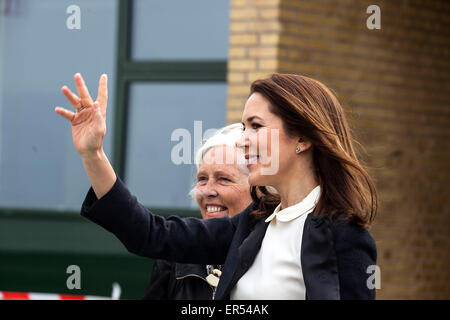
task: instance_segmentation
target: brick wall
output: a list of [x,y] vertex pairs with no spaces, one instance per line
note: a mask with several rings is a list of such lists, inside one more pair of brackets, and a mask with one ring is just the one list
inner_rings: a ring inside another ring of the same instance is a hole
[[[324,82],[335,92],[346,110],[356,138],[364,145],[366,152],[361,154],[376,183],[380,201],[378,215],[371,231],[377,243],[381,273],[381,289],[376,292],[379,299],[450,299],[450,187],[450,1],[429,1],[303,0],[232,0],[229,76],[228,122],[239,121],[251,81],[272,72],[296,73],[306,75]],[[366,26],[366,8],[374,3],[381,8],[381,30],[369,30]]]
[[279,0],[232,0],[231,4],[229,56],[228,69],[228,122],[241,122],[241,116],[243,107],[248,96],[249,88],[251,82],[256,79],[265,77],[278,70],[278,50],[279,38],[281,30],[281,24],[278,18],[280,2]]

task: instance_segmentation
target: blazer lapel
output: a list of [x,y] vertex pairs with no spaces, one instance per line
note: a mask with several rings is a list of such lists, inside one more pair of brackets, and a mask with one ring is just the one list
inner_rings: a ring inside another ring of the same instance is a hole
[[229,260],[234,261],[234,271],[230,273],[232,276],[227,279],[220,279],[224,283],[219,283],[217,299],[221,299],[226,298],[230,293],[232,289],[240,278],[250,267],[260,249],[268,224],[262,218],[255,224],[254,228],[243,241],[235,252],[235,256]]
[[238,265],[232,281],[233,287],[239,279],[250,267],[253,263],[256,256],[260,249],[268,224],[262,218],[255,226],[255,228],[243,242],[238,250]]
[[301,262],[306,290],[307,299],[316,300],[340,300],[340,293],[337,260],[334,244],[333,235],[331,228],[330,221],[326,214],[321,216],[308,216],[305,222],[302,241],[301,254]]

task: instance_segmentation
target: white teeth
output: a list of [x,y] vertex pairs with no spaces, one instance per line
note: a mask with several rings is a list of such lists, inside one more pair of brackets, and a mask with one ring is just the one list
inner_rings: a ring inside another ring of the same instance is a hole
[[207,213],[208,212],[212,213],[214,212],[218,212],[226,209],[224,207],[214,206],[206,206]]

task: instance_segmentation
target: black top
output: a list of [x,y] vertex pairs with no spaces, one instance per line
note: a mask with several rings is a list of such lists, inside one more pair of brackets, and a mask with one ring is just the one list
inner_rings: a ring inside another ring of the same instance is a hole
[[161,260],[156,260],[154,264],[150,282],[147,287],[143,300],[212,300],[215,288],[208,283],[206,279],[207,275],[207,266],[198,264],[183,264]]
[[[138,255],[153,258],[192,264],[223,264],[222,274],[216,294],[216,299],[229,299],[231,290],[240,278],[251,266],[260,248],[268,224],[262,219],[256,220],[250,215],[251,205],[241,213],[231,218],[225,217],[205,220],[198,218],[181,218],[176,216],[164,217],[152,214],[132,195],[121,180],[117,176],[117,181],[108,193],[98,200],[92,188],[88,192],[82,206],[81,215],[98,224],[115,235],[129,251]],[[377,251],[374,239],[367,230],[339,219],[332,222],[327,215],[317,216],[308,215],[304,228],[301,250],[301,262],[307,299],[375,299],[375,289],[369,289],[368,280],[371,275],[368,271],[368,267],[376,264]]]

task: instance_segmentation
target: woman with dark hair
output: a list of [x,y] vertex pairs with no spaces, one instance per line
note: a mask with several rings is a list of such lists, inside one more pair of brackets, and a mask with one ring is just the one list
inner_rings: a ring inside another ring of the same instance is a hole
[[102,142],[106,129],[106,76],[101,76],[97,101],[93,102],[81,77],[78,73],[75,78],[80,98],[64,86],[63,91],[78,113],[59,108],[55,111],[71,121],[74,144],[81,157],[92,186],[83,202],[81,214],[115,234],[130,252],[147,257],[187,263],[223,264],[222,275],[216,294],[216,299],[375,299],[375,291],[368,283],[368,268],[376,264],[376,244],[367,229],[376,213],[376,194],[374,184],[357,159],[343,110],[334,95],[320,82],[303,76],[287,74],[274,74],[268,79],[253,82],[243,113],[244,134],[237,144],[245,153],[253,202],[246,210],[236,216],[205,220],[172,216],[167,218],[154,215],[141,205],[116,175],[102,149]]

